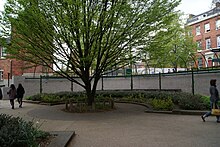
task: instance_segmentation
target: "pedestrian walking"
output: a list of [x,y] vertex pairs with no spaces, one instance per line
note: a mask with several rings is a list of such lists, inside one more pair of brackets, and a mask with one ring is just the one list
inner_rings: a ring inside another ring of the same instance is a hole
[[0,100],[2,100],[3,96],[1,88],[0,89]]
[[22,102],[25,91],[22,85],[23,84],[19,84],[17,90],[17,95],[16,95],[19,105],[20,108],[22,108]]
[[16,89],[14,84],[11,84],[10,87],[10,89],[7,93],[9,96],[10,103],[12,107],[13,110],[14,108],[14,100],[16,97]]
[[[216,87],[216,79],[212,79],[211,81],[210,79],[210,86],[209,90],[210,94],[210,107],[212,111],[213,105],[215,108],[219,108],[217,104],[219,100],[219,93]],[[201,116],[201,117],[203,121],[204,122],[205,122],[205,118],[211,115],[211,111],[208,112]],[[220,123],[220,116],[216,116],[217,120],[217,123]]]

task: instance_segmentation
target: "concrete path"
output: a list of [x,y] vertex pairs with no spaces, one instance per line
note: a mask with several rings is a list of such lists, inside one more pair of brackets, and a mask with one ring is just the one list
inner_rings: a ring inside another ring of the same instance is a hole
[[17,102],[14,110],[10,109],[9,101],[3,100],[5,101],[0,101],[0,112],[24,118],[26,120],[32,120],[42,129],[46,131],[75,131],[76,135],[70,142],[69,147],[220,147],[220,124],[216,122],[216,117],[209,117],[205,123],[201,121],[200,116],[190,115],[181,115],[161,114],[145,113],[146,108],[142,106],[131,104],[116,104],[116,110],[107,112],[91,113],[87,113],[79,114],[63,112],[64,105],[54,106],[48,106],[35,104],[25,103],[23,108],[18,108]]

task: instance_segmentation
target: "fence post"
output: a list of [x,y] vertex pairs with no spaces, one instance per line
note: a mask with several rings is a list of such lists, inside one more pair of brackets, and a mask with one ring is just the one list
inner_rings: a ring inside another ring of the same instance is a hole
[[192,68],[191,72],[192,70],[192,93],[194,96],[194,72]]
[[8,88],[10,85],[10,73],[8,73]]
[[41,95],[43,90],[42,87],[42,76],[40,74],[40,93]]
[[71,92],[73,92],[73,81],[71,81]]
[[102,81],[102,90],[104,90],[104,82],[103,84],[104,80],[103,82],[103,76],[101,77]]
[[161,73],[159,71],[159,89],[161,92]]
[[131,92],[133,89],[133,76],[131,71]]

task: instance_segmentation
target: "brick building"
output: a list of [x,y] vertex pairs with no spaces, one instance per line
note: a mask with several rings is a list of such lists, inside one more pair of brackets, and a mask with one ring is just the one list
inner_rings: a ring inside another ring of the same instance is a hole
[[197,55],[197,62],[195,66],[199,68],[203,67],[207,67],[220,66],[219,62],[216,62],[216,58],[218,61],[218,54],[220,53],[212,52],[212,49],[220,48],[220,0],[215,0],[215,4],[214,8],[208,11],[198,15],[192,15],[192,13],[188,19],[187,18],[187,23],[186,25],[191,27],[192,29],[192,33],[194,37],[194,41],[196,42],[198,46]]
[[29,63],[24,61],[20,61],[13,59],[7,59],[6,56],[5,48],[0,46],[0,80],[9,79],[11,79],[12,76],[19,76],[26,75],[31,76],[38,75],[44,73],[52,72],[52,70],[48,70],[48,68],[41,66],[33,66],[33,65]]

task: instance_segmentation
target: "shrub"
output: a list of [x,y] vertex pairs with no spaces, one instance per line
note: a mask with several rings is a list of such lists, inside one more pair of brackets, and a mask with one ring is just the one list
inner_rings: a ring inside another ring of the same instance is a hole
[[189,95],[186,97],[182,97],[184,98],[179,99],[179,105],[181,109],[192,110],[202,110],[207,109],[207,104],[205,104],[202,98],[202,96],[198,95]]
[[207,96],[201,96],[202,101],[205,108],[206,109],[210,109],[210,98]]
[[[198,95],[194,95],[190,93],[181,92],[163,91],[143,91],[145,90],[139,91],[134,91],[136,90],[130,91],[126,90],[116,91],[111,90],[107,91],[97,91],[95,101],[99,102],[100,101],[111,99],[115,101],[124,101],[131,102],[144,103],[148,103],[152,99],[158,99],[162,100],[171,99],[174,105],[176,105],[183,109],[190,110],[188,109],[195,110],[200,110],[209,109],[209,98],[204,96]],[[57,92],[59,93],[51,94],[44,94],[40,95],[40,94],[29,97],[28,99],[33,100],[39,100],[43,102],[50,102],[48,103],[55,102],[64,102],[68,100],[72,101],[73,102],[87,102],[86,96],[85,92]]]
[[152,106],[154,110],[172,110],[174,106],[174,105],[171,98],[164,99],[160,99],[154,98],[155,99],[151,99],[150,103]]
[[79,101],[83,100],[84,102],[85,98],[85,94],[81,92],[61,92],[57,93],[46,93],[38,94],[31,96],[27,97],[26,99],[28,100],[39,101],[47,103],[56,103],[65,102],[67,100]]
[[37,139],[38,140],[40,140],[49,136],[49,133],[44,132],[32,126],[34,125],[33,122],[27,122],[23,120],[24,119],[18,117],[14,117],[4,114],[0,114],[0,141],[1,147],[21,147],[19,146],[26,147],[30,147],[28,146],[37,147],[38,145]]
[[41,94],[37,94],[32,96],[26,97],[27,100],[40,101],[41,101]]

